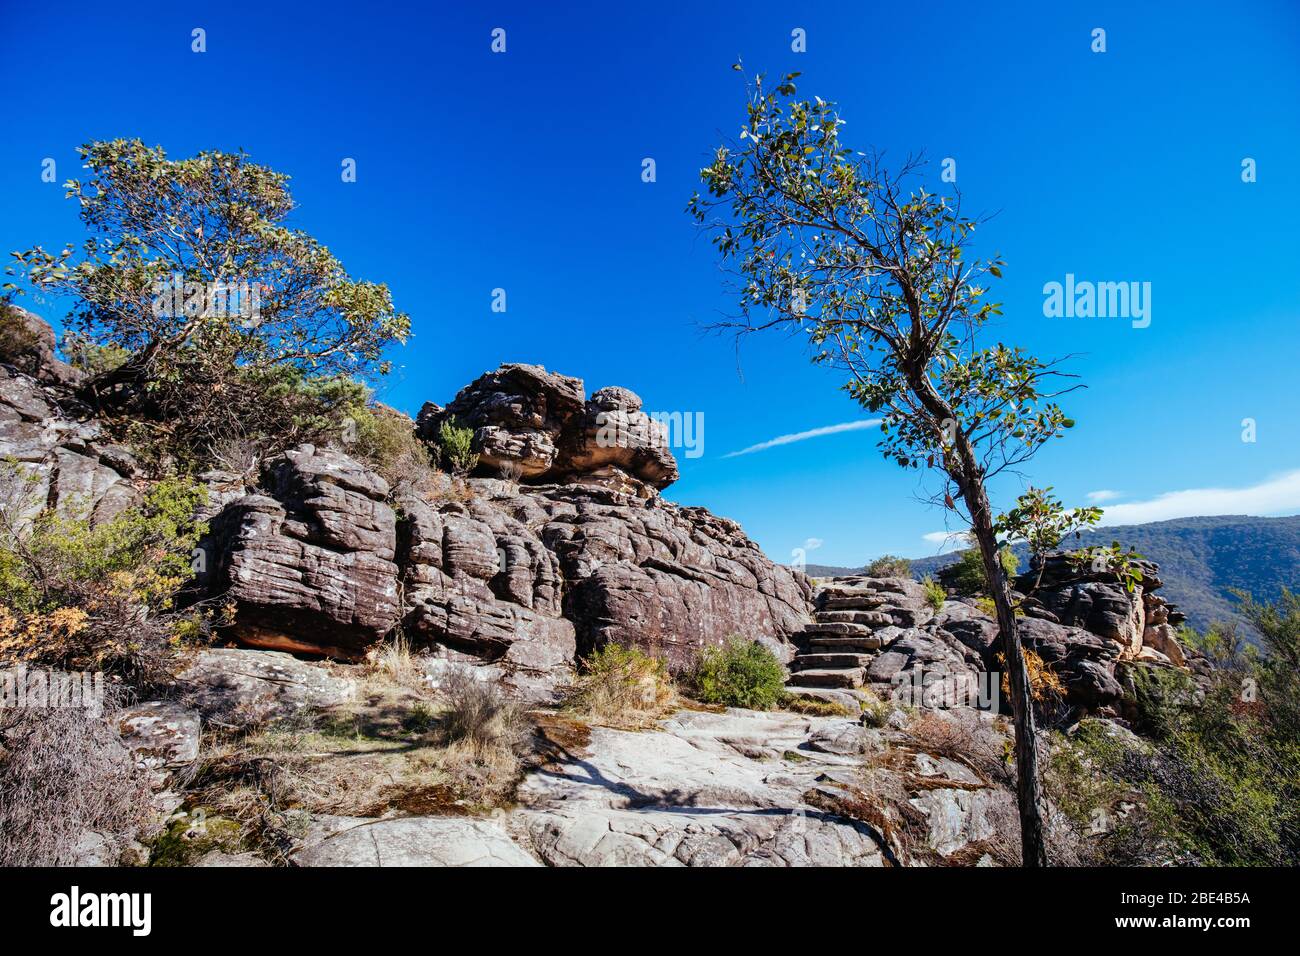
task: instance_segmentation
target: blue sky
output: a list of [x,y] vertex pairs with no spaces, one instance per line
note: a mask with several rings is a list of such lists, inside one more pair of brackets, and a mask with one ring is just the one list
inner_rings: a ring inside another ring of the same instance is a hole
[[[844,430],[737,456],[727,454],[776,438],[867,418],[795,341],[777,337],[735,345],[702,329],[732,307],[710,248],[682,211],[711,147],[740,129],[744,90],[731,62],[773,74],[801,70],[800,91],[840,102],[848,144],[927,153],[937,189],[940,159],[954,157],[967,209],[996,213],[982,240],[1007,258],[998,336],[1046,356],[1076,353],[1069,367],[1090,387],[1066,403],[1079,426],[1030,464],[1026,476],[1075,504],[1108,490],[1114,522],[1210,513],[1300,512],[1297,222],[1300,218],[1300,8],[1295,4],[1104,3],[886,4],[876,2],[636,4],[417,4],[138,3],[129,15],[105,4],[0,2],[0,75],[10,108],[0,152],[0,243],[5,251],[82,239],[83,232],[61,187],[40,182],[41,160],[55,158],[59,182],[80,174],[74,147],[92,138],[139,137],[179,158],[206,148],[239,149],[293,177],[297,224],[325,242],[356,277],[387,282],[416,330],[380,398],[411,413],[505,361],[527,361],[585,379],[589,391],[613,383],[637,390],[650,410],[704,413],[704,456],[680,459],[683,477],[666,496],[738,519],[773,559],[813,540],[809,562],[855,565],[883,552],[934,554],[945,515],[918,501],[928,484],[882,460],[871,429]],[[1125,319],[1044,318],[1043,283],[1078,279],[1151,282],[1152,324],[1137,330]],[[190,52],[193,28],[207,30],[207,53]],[[492,289],[507,290],[507,313],[491,312]],[[1014,479],[994,489],[1000,507],[1020,488]],[[1258,182],[1241,182],[1244,157],[1257,160]],[[490,32],[506,29],[506,53],[492,54]],[[1091,52],[1091,30],[1106,29],[1106,53]],[[643,158],[656,160],[657,182],[641,182]],[[341,161],[356,159],[357,182],[341,181]],[[793,29],[806,30],[807,53],[791,51]],[[1257,441],[1242,442],[1242,419],[1256,419]]]

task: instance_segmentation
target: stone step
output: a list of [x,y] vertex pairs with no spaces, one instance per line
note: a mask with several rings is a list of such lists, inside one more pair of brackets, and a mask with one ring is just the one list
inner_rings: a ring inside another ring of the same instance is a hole
[[826,610],[814,612],[814,620],[819,623],[840,623],[873,624],[879,623],[881,612],[866,610]]
[[849,689],[839,689],[790,685],[785,688],[786,694],[792,697],[809,699],[842,705],[854,716],[858,713],[866,696],[863,692]]
[[[868,622],[847,622],[814,620],[811,624],[805,626],[804,633],[814,635],[868,636],[878,628],[892,625],[894,620],[886,615],[878,615],[879,619]],[[877,612],[865,612],[873,615]]]
[[831,653],[806,653],[798,655],[791,663],[791,669],[795,671],[801,671],[810,669],[863,668],[867,667],[875,657],[871,654],[847,652],[833,652]]
[[866,599],[877,599],[881,593],[872,587],[841,584],[827,584],[817,589],[817,595],[832,597],[858,597]]
[[790,680],[797,680],[799,686],[823,688],[857,688],[861,686],[865,678],[865,669],[861,668],[851,669],[817,669],[801,670]]
[[858,653],[873,652],[881,648],[883,644],[882,638],[877,635],[867,635],[863,636],[811,636],[807,643],[809,653]]
[[867,611],[877,608],[885,601],[878,596],[858,595],[835,595],[822,592],[817,601],[818,608],[822,610],[860,610]]

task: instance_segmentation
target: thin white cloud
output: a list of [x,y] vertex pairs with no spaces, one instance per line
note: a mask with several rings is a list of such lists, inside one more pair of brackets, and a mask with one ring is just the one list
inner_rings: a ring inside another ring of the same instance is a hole
[[1194,516],[1235,515],[1252,515],[1257,516],[1300,511],[1300,470],[1295,470],[1253,485],[1241,488],[1204,488],[1169,492],[1145,501],[1120,504],[1106,508],[1101,524],[1107,526],[1145,523]]
[[929,542],[942,544],[947,542],[953,538],[958,538],[964,535],[964,532],[958,532],[941,531],[923,534],[923,539]]
[[735,457],[765,450],[775,447],[833,434],[876,427],[881,423],[881,419],[868,419],[823,427],[777,437],[722,456],[724,458]]
[[1123,492],[1107,489],[1102,489],[1086,493],[1086,497],[1088,501],[1094,504],[1098,504],[1111,501],[1122,496]]
[[[1239,488],[1214,488],[1190,489],[1165,493],[1145,501],[1125,503],[1106,507],[1099,526],[1112,526],[1142,524],[1188,517],[1230,515],[1268,516],[1284,513],[1300,513],[1300,470],[1295,470],[1253,485]],[[936,531],[922,535],[924,541],[951,546],[960,542],[960,537],[952,532]],[[1093,501],[1093,496],[1102,492],[1093,492],[1087,496]]]

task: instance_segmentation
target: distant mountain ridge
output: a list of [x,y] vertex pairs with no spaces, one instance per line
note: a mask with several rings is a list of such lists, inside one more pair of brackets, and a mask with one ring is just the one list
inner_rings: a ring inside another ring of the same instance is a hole
[[[1239,588],[1264,601],[1277,598],[1282,587],[1300,589],[1300,515],[1279,517],[1217,516],[1183,518],[1147,524],[1103,528],[1068,540],[1064,545],[1073,548],[1119,541],[1124,547],[1132,547],[1159,565],[1165,585],[1160,594],[1186,612],[1189,624],[1200,631],[1219,620],[1241,621],[1229,589]],[[913,575],[920,578],[956,561],[958,552],[912,560]],[[859,573],[861,569],[809,564],[806,573],[817,578]],[[1023,544],[1014,547],[1023,568],[1027,566],[1027,549]]]

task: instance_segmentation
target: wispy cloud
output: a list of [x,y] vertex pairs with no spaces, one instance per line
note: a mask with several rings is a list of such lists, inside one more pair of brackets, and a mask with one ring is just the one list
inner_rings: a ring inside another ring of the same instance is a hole
[[955,539],[960,539],[965,536],[965,531],[940,531],[923,534],[923,539],[929,542],[941,544],[946,544]]
[[1098,504],[1111,501],[1122,496],[1123,492],[1107,489],[1087,492],[1085,497],[1093,504]]
[[822,427],[792,434],[783,435],[722,456],[728,458],[754,453],[776,447],[823,436],[876,427],[881,423],[881,419],[868,419]]
[[1295,470],[1253,485],[1239,488],[1203,488],[1169,492],[1145,501],[1120,504],[1105,509],[1101,525],[1121,525],[1143,523],[1195,516],[1232,515],[1263,515],[1300,511],[1300,470]]
[[[1105,509],[1100,525],[1108,526],[1139,524],[1197,516],[1240,515],[1264,516],[1285,513],[1300,513],[1300,470],[1295,470],[1253,485],[1237,488],[1203,488],[1168,492],[1147,500],[1113,505]],[[943,545],[941,552],[962,544],[960,533],[937,531],[924,534],[923,539],[928,542]],[[1088,493],[1087,497],[1094,502],[1108,500],[1102,495],[1116,495],[1120,493],[1105,490]]]

